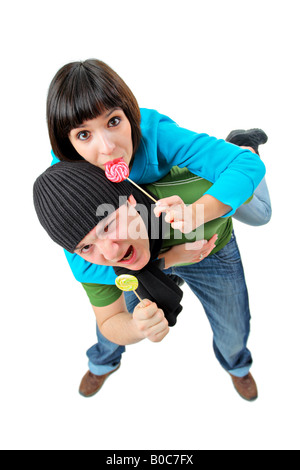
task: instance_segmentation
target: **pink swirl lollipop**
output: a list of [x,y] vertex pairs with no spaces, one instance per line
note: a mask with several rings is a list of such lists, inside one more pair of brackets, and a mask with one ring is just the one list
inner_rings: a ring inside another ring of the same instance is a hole
[[125,161],[124,162],[123,158],[119,158],[119,159],[109,162],[105,165],[106,170],[105,171],[106,176],[110,181],[115,183],[119,183],[123,181],[128,178],[129,174],[129,168]]
[[105,164],[105,174],[108,179],[109,180],[114,183],[119,183],[127,179],[127,180],[145,194],[156,203],[157,201],[149,194],[143,189],[130,179],[129,178],[130,173],[129,168],[127,164],[123,159],[124,158],[120,158],[109,162]]

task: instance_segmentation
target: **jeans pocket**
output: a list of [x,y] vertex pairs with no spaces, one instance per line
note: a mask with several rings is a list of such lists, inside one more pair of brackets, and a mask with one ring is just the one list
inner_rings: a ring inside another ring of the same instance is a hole
[[241,258],[238,246],[234,235],[233,235],[230,241],[219,251],[212,256],[216,257],[219,261],[221,261],[228,264],[233,264],[241,262]]

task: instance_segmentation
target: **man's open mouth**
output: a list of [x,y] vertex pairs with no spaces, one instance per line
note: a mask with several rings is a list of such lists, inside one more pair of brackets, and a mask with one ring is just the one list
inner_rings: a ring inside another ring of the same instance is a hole
[[131,262],[133,258],[135,255],[135,248],[134,250],[133,246],[130,246],[125,254],[125,256],[118,262],[121,263],[127,263]]

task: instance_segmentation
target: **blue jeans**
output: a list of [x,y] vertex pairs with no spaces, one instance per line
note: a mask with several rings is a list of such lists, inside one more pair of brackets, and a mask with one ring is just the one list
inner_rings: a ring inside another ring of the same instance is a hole
[[267,185],[265,177],[261,182],[257,188],[254,193],[253,198],[248,204],[245,204],[238,208],[236,212],[233,216],[235,219],[246,224],[254,226],[259,226],[267,224],[270,220],[272,215],[272,210],[269,192]]
[[[251,354],[247,348],[247,343],[250,331],[250,315],[247,289],[244,276],[244,272],[237,243],[233,232],[230,242],[217,253],[206,258],[198,264],[182,267],[175,267],[165,270],[165,274],[176,274],[182,278],[201,302],[210,323],[213,333],[213,346],[216,357],[223,368],[234,376],[241,377],[247,375],[252,364]],[[98,344],[92,347],[87,353],[89,360],[89,368],[95,375],[101,375],[115,368],[120,361],[125,348],[115,345],[104,338],[98,330]],[[132,313],[139,301],[133,292],[129,292],[125,294],[128,311]]]

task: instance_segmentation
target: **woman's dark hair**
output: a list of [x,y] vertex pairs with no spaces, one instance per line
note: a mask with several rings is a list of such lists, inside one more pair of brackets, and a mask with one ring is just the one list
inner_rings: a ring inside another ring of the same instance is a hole
[[84,62],[75,62],[66,65],[59,70],[50,84],[47,101],[47,121],[50,140],[54,154],[62,161],[70,161],[83,159],[73,147],[68,137],[71,130],[81,125],[84,121],[94,119],[107,110],[117,107],[122,109],[129,121],[131,126],[133,150],[133,156],[139,145],[141,137],[140,123],[141,119],[140,110],[136,99],[131,91],[122,79],[105,63],[95,59],[91,59]]

